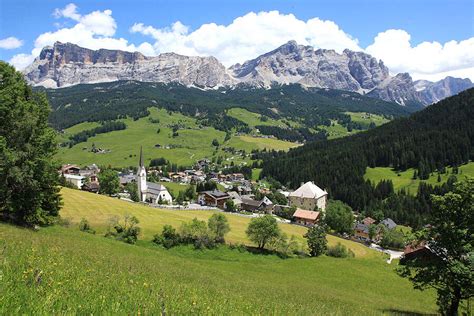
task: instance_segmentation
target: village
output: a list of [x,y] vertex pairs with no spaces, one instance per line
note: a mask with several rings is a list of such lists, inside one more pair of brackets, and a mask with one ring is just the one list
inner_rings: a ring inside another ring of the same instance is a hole
[[[164,172],[160,168],[145,167],[143,152],[141,148],[137,170],[115,171],[120,190],[114,196],[121,199],[150,206],[178,210],[206,210],[210,209],[234,213],[241,216],[256,217],[266,214],[274,216],[278,221],[290,224],[310,227],[320,224],[326,213],[329,202],[329,193],[310,180],[302,185],[292,192],[284,187],[276,189],[267,184],[246,178],[243,173],[226,173],[225,169],[217,171],[210,168],[211,161],[207,159],[198,160],[193,168],[189,168],[182,171],[170,172]],[[425,247],[406,247],[400,236],[395,242],[385,243],[386,250],[379,245],[385,240],[384,236],[396,235],[398,226],[390,217],[378,221],[370,217],[351,211],[353,218],[348,229],[330,231],[334,235],[357,242],[390,255],[389,263],[393,258],[399,258],[404,254],[401,250],[408,254],[420,251],[426,251]],[[101,169],[94,164],[82,168],[73,164],[64,164],[59,171],[64,182],[70,187],[94,193],[101,193],[99,180]],[[186,188],[178,194],[169,189],[171,185]]]

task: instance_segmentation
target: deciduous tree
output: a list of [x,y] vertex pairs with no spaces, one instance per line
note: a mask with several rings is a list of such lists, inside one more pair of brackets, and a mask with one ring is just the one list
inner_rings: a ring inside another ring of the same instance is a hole
[[442,315],[457,315],[461,300],[474,297],[474,179],[470,178],[465,181],[456,183],[453,191],[442,196],[432,195],[433,207],[430,227],[422,232],[419,238],[425,241],[437,260],[409,260],[399,271],[401,275],[409,278],[416,289],[434,288],[438,295],[437,303]]
[[0,61],[0,219],[14,222],[23,225],[46,225],[52,223],[60,210],[59,177],[56,164],[53,158],[57,148],[55,131],[48,126],[48,117],[50,110],[46,96],[42,93],[33,93],[23,78],[22,74],[9,65]]

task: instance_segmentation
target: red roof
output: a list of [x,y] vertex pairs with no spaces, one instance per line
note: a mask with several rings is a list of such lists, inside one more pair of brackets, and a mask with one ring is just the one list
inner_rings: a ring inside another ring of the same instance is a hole
[[366,225],[371,225],[375,223],[376,221],[376,220],[370,217],[367,217],[363,219],[362,222]]
[[318,218],[320,213],[319,212],[306,210],[301,209],[297,209],[293,215],[293,217],[295,217],[310,220],[314,220],[314,221]]

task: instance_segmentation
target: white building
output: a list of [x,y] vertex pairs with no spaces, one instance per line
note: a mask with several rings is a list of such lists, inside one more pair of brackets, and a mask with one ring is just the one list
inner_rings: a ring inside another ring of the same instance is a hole
[[78,188],[78,189],[82,189],[82,187],[84,183],[85,177],[79,175],[71,174],[63,174],[64,177],[66,181],[72,184]]
[[324,212],[327,205],[328,193],[317,186],[312,182],[310,181],[304,184],[303,184],[295,191],[290,193],[288,197],[290,205],[304,210],[308,210],[312,211],[316,210],[316,208]]
[[153,204],[159,204],[160,200],[165,204],[172,204],[172,198],[166,187],[160,184],[155,183],[151,182],[147,182],[147,177],[146,170],[144,166],[142,149],[141,147],[140,154],[140,158],[139,165],[137,173],[137,181],[138,194],[141,202],[147,202]]

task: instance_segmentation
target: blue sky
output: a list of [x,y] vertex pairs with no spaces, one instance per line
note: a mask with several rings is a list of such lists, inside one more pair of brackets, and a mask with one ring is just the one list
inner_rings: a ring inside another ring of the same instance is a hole
[[[327,1],[254,1],[245,0],[237,1],[158,1],[154,0],[118,1],[48,1],[0,0],[0,48],[0,59],[12,62],[19,68],[23,67],[37,55],[41,47],[57,39],[70,41],[86,47],[137,50],[148,55],[154,55],[167,51],[191,55],[214,55],[227,66],[236,62],[242,62],[274,48],[290,39],[294,39],[301,43],[323,48],[363,50],[383,60],[393,72],[409,71],[416,78],[437,79],[445,75],[455,75],[474,78],[474,56],[470,50],[474,51],[474,1],[456,0],[447,1],[433,0],[429,1],[413,0],[408,1],[384,0],[346,1],[339,0]],[[71,2],[74,6],[60,14]],[[100,12],[86,19],[94,11]],[[240,22],[234,23],[235,19],[240,17]]]

